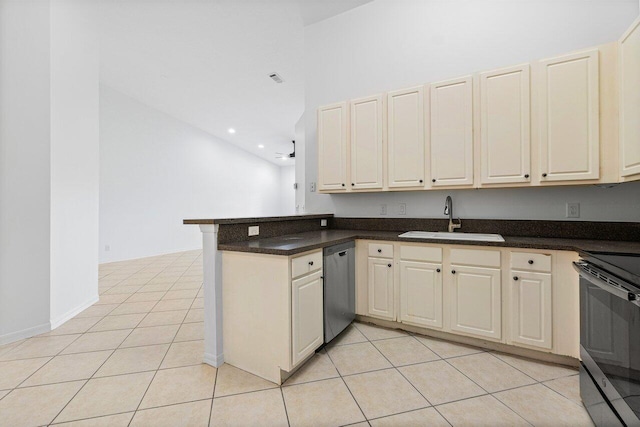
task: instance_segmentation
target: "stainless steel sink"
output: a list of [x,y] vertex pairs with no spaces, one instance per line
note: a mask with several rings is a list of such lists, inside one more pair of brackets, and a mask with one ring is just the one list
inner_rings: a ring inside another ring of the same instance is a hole
[[408,238],[425,239],[457,240],[458,241],[476,241],[499,242],[504,242],[504,238],[498,234],[465,233],[463,232],[437,232],[415,231],[411,231],[399,235],[398,237]]

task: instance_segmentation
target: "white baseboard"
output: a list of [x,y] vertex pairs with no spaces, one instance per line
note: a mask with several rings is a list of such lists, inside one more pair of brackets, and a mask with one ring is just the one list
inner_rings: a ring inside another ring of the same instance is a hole
[[223,354],[217,355],[218,356],[209,353],[205,353],[204,358],[204,363],[208,364],[217,368],[224,364],[224,356]]
[[4,345],[40,334],[48,332],[51,330],[51,326],[50,321],[46,323],[29,328],[14,332],[3,335],[0,336],[0,345]]
[[74,317],[78,314],[86,309],[95,303],[99,301],[99,296],[97,295],[92,297],[87,301],[86,301],[79,306],[74,308],[59,316],[55,319],[51,319],[50,323],[51,325],[51,330],[55,329]]

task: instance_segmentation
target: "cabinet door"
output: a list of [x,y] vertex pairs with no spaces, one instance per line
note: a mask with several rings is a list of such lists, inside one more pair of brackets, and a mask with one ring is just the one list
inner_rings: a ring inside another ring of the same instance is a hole
[[346,190],[347,176],[347,140],[348,136],[347,129],[347,106],[346,102],[335,104],[318,108],[318,185],[319,190]]
[[431,176],[432,186],[456,186],[473,184],[473,152],[472,79],[470,75],[462,78],[431,84],[430,93],[430,148]]
[[382,94],[351,101],[351,137],[350,141],[351,153],[351,189],[381,189],[383,185],[383,102]]
[[519,271],[512,271],[511,286],[511,342],[547,349],[552,349],[552,299],[551,274]]
[[423,86],[392,92],[388,92],[388,187],[422,187],[424,183],[424,95]]
[[294,366],[311,354],[323,343],[323,283],[320,270],[302,278],[292,281],[292,365]]
[[393,261],[388,259],[368,258],[368,313],[370,316],[393,321],[395,320],[393,277]]
[[452,265],[452,276],[453,282],[451,298],[451,330],[471,335],[496,339],[501,339],[501,310],[500,269]]
[[575,54],[567,55],[546,60],[540,62],[539,86],[537,92],[539,100],[540,176],[541,182],[599,179],[599,94],[598,49]]
[[529,64],[509,68],[485,72],[480,75],[480,82],[481,144],[481,184],[488,184],[530,182],[530,87]]
[[628,177],[640,174],[640,19],[637,19],[630,29],[624,34],[619,43],[620,90],[619,94],[620,102],[620,177]]
[[442,328],[442,265],[423,262],[400,261],[400,321],[420,326]]

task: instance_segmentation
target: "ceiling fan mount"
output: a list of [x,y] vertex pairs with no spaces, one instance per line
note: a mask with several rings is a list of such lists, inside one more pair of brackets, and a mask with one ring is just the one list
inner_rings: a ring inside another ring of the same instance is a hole
[[275,158],[282,159],[291,158],[295,158],[295,140],[292,140],[293,147],[293,151],[291,153],[287,154],[277,152],[275,153],[279,155]]

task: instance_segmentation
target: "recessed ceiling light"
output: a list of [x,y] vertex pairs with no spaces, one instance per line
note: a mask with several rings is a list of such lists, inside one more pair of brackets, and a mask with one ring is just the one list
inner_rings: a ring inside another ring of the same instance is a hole
[[286,161],[287,159],[287,157],[282,157],[282,159],[281,157],[282,161]]
[[236,133],[235,129],[231,128],[229,128],[228,131],[228,133],[233,134],[235,134]]
[[260,149],[264,148],[264,145],[263,144],[259,144],[258,147],[258,148],[262,148]]

